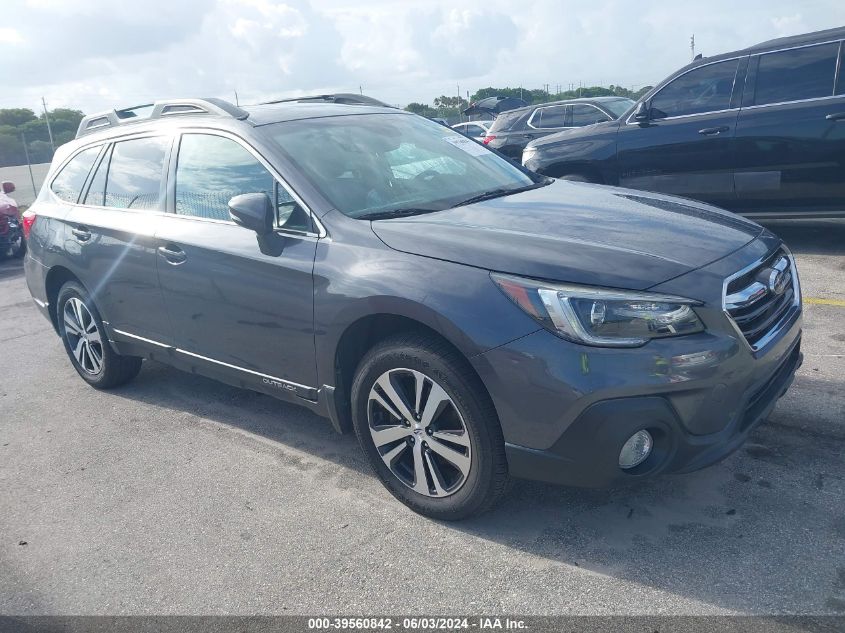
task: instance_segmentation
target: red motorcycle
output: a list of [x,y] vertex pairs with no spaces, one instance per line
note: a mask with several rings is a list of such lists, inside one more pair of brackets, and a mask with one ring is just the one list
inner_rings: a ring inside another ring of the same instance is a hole
[[25,254],[26,244],[22,228],[20,213],[16,202],[8,195],[16,190],[13,182],[3,181],[0,193],[0,259],[9,256],[20,258]]

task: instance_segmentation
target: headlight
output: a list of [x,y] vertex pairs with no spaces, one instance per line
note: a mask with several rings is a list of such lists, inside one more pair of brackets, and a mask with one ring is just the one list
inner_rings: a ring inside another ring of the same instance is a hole
[[537,147],[527,147],[523,150],[522,157],[522,164],[525,165],[525,163],[536,155],[537,151]]
[[704,331],[704,326],[691,306],[701,303],[687,298],[648,293],[570,285],[556,285],[507,275],[491,274],[498,287],[521,308],[551,331],[566,339],[579,343],[596,346],[629,347],[641,346],[651,339],[684,335]]

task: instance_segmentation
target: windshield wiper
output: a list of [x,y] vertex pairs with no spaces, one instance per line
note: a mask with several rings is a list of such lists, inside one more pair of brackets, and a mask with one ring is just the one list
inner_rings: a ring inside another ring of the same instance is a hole
[[372,220],[398,218],[424,214],[438,211],[441,209],[429,208],[399,208],[399,209],[375,211],[355,216],[356,219]]
[[520,187],[512,188],[496,188],[471,197],[461,201],[454,205],[456,207],[463,206],[495,198],[523,192],[549,184],[549,181],[543,181]]

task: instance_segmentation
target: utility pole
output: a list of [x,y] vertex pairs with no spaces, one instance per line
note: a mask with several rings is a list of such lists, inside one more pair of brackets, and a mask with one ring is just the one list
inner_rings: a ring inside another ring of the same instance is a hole
[[363,95],[363,92],[362,85],[359,85],[359,94],[362,95]]
[[37,199],[38,193],[35,183],[28,151],[25,135],[21,129],[21,136],[25,157],[27,164],[28,168],[33,191],[33,194]]
[[42,95],[42,103],[44,111],[45,121],[47,126],[49,139],[50,140],[51,150],[54,154],[55,150],[53,137],[50,123],[45,100]]
[[695,58],[695,41],[694,34],[693,34],[690,39],[691,59],[692,62]]
[[234,90],[234,94],[236,105],[237,106],[239,106],[239,100],[237,90]]

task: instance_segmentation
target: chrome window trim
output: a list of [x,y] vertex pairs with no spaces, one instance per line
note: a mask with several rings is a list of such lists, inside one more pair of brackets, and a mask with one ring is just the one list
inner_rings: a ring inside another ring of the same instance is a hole
[[254,375],[261,378],[265,378],[297,388],[317,391],[317,387],[312,387],[298,383],[231,364],[198,354],[170,345],[124,331],[116,328],[112,328],[113,333],[149,344],[176,352],[229,368]]
[[845,93],[841,94],[795,100],[754,105],[746,106],[741,109],[744,110],[751,110],[771,107],[776,106],[780,106],[826,100],[840,98],[840,99],[845,98]]
[[526,122],[526,126],[538,131],[545,130],[559,130],[570,129],[567,127],[551,127],[547,128],[543,127],[536,127],[532,122],[534,118],[541,110],[555,108],[564,108],[571,107],[571,104],[556,104],[552,105],[543,106],[536,108],[529,118]]
[[[690,114],[680,115],[656,119],[652,120],[657,123],[661,122],[702,116],[706,116],[718,114],[722,114],[732,112],[739,111],[742,107],[733,107],[735,108],[730,108]],[[636,121],[630,122],[630,116],[628,121],[626,121],[626,125],[639,125],[640,122]]]
[[747,340],[744,334],[729,313],[727,306],[727,288],[731,281],[746,274],[759,266],[773,255],[770,252],[723,280],[722,297],[722,309],[725,316],[745,346],[755,354],[765,349],[774,337],[782,331],[785,323],[792,318],[793,312],[796,308],[800,311],[802,304],[801,291],[798,271],[795,263],[794,256],[784,243],[777,247],[783,250],[790,263],[792,274],[794,296],[792,306],[777,323],[772,326],[770,330],[753,345]]
[[839,44],[844,40],[838,39],[833,39],[820,42],[815,42],[777,49],[758,52],[751,52],[750,55],[759,55],[759,56],[782,52],[817,46],[821,46],[834,43]]
[[[299,236],[310,236],[322,238],[327,236],[327,231],[312,210],[264,156],[242,137],[227,130],[222,130],[214,128],[195,127],[187,127],[177,130],[178,140],[180,147],[182,137],[186,134],[201,134],[224,137],[234,141],[239,144],[251,154],[267,169],[270,174],[307,213],[311,218],[317,231],[312,232],[295,231],[274,225],[274,232],[277,232]],[[186,215],[176,213],[174,208],[174,212],[166,215],[184,218],[190,218],[201,221],[235,225],[234,221],[212,219]],[[178,151],[176,157],[176,170],[174,170],[174,195],[177,187],[175,175],[178,168]]]

